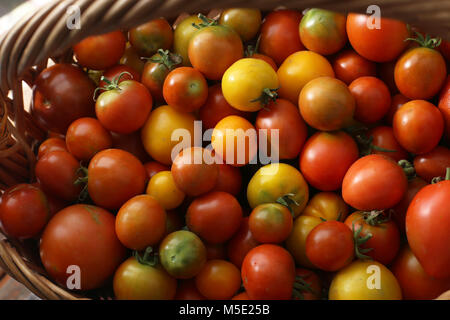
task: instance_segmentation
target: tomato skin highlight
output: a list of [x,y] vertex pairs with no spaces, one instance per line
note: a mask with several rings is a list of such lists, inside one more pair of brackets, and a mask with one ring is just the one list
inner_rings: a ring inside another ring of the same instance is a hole
[[348,49],[344,50],[337,54],[333,61],[333,68],[336,78],[342,81],[348,85],[353,81],[358,78],[365,76],[376,76],[376,64],[362,57],[357,53],[354,50]]
[[443,146],[438,146],[429,152],[419,155],[414,158],[414,167],[417,175],[426,181],[430,183],[434,177],[444,177],[446,172],[446,168],[450,167],[450,149]]

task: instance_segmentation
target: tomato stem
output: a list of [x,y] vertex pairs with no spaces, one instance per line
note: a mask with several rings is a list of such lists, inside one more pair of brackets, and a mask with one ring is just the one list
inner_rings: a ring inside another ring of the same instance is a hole
[[280,88],[273,88],[275,89],[268,88],[264,88],[261,95],[259,97],[252,100],[249,102],[260,102],[262,107],[268,106],[267,105],[271,102],[275,102],[278,96],[277,90]]
[[450,167],[447,167],[446,169],[446,173],[444,177],[439,176],[437,177],[432,178],[431,183],[431,184],[435,184],[442,181],[449,180],[450,180]]
[[133,251],[133,255],[139,263],[145,265],[153,267],[158,263],[158,259],[157,254],[156,252],[153,252],[153,248],[150,246],[145,249],[143,256],[140,255],[138,251]]
[[295,195],[296,194],[289,193],[281,197],[279,197],[276,201],[276,203],[278,203],[288,208],[292,215],[292,216],[296,216],[292,207],[293,205],[297,206],[301,205],[293,198]]
[[81,174],[81,176],[76,179],[74,183],[74,185],[83,185],[83,187],[78,197],[78,201],[79,203],[83,203],[87,201],[89,199],[89,195],[87,187],[88,187],[88,169],[80,164],[80,166],[77,171],[77,174]]
[[202,21],[200,24],[192,23],[192,26],[198,29],[200,29],[211,26],[214,26],[218,24],[218,20],[214,19],[211,19],[200,13],[199,12],[198,16]]
[[261,36],[258,36],[256,43],[253,47],[253,45],[248,45],[247,48],[245,52],[245,56],[247,57],[251,57],[259,52],[259,48]]
[[412,163],[407,160],[403,159],[399,161],[398,160],[398,165],[402,168],[405,174],[409,181],[415,177],[415,169]]
[[425,35],[425,37],[419,32],[415,31],[414,34],[415,32],[416,37],[412,38],[407,38],[403,41],[414,41],[418,43],[422,47],[433,49],[440,46],[442,39],[440,38],[433,38],[428,34]]
[[371,237],[372,239],[372,234],[370,233],[363,237],[360,234],[363,228],[363,225],[360,225],[360,226],[356,231],[354,223],[352,223],[352,231],[354,236],[355,250],[355,255],[358,259],[363,260],[371,260],[371,257],[364,254],[372,250],[374,249],[372,248],[360,248],[360,246],[367,242]]
[[123,72],[122,72],[111,80],[110,80],[103,76],[101,77],[101,81],[105,81],[106,85],[102,87],[97,87],[94,92],[94,101],[96,101],[97,93],[100,90],[110,91],[115,89],[120,90],[119,83],[122,77],[126,74],[130,76],[133,80],[133,78],[132,74],[126,71],[125,71]]
[[176,66],[182,63],[183,60],[180,54],[171,53],[169,50],[158,49],[157,53],[159,56],[154,57],[147,59],[150,61],[154,63],[158,63],[165,66],[169,71],[173,70],[175,66]]

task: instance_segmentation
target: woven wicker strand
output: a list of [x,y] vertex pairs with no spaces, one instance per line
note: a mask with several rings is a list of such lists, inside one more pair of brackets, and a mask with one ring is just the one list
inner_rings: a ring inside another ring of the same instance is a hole
[[[0,42],[0,190],[21,182],[32,181],[35,156],[32,150],[36,143],[44,138],[45,134],[33,121],[31,117],[24,109],[23,92],[23,82],[32,87],[36,77],[47,65],[49,57],[55,61],[71,61],[71,46],[87,36],[104,33],[119,29],[127,29],[158,17],[165,17],[174,21],[179,14],[187,12],[206,12],[214,8],[239,7],[257,7],[263,10],[268,10],[281,6],[302,10],[311,7],[319,7],[345,13],[349,11],[364,13],[373,0],[351,0],[347,1],[321,0],[195,0],[55,0],[24,18],[12,28]],[[46,278],[40,263],[25,250],[22,243],[4,238],[0,231],[0,267],[38,296],[44,299],[80,299],[83,298],[58,286]],[[418,27],[422,30],[449,39],[450,35],[450,0],[377,0],[382,16],[398,18]],[[81,29],[69,30],[66,25],[67,9],[73,4],[81,9]]]

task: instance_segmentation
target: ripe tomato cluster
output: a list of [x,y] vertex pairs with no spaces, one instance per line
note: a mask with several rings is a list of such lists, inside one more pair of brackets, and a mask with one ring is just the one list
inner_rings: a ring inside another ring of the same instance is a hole
[[[73,47],[75,64],[54,64],[38,75],[31,111],[34,121],[50,134],[39,146],[35,170],[36,181],[11,187],[3,193],[0,205],[0,218],[4,232],[13,238],[39,240],[40,259],[50,278],[65,288],[72,276],[67,267],[79,266],[80,291],[111,287],[116,299],[433,299],[450,288],[450,148],[450,80],[445,59],[448,42],[412,30],[403,22],[382,17],[378,28],[369,27],[367,15],[350,13],[345,15],[320,9],[272,11],[263,17],[259,9],[232,8],[211,19],[201,14],[183,17],[173,27],[162,17],[126,31],[120,30],[87,38]],[[279,162],[261,164],[252,162],[261,152],[261,139],[279,156]],[[210,130],[210,146],[193,140]],[[189,133],[186,146],[178,150],[181,139],[176,130]],[[204,132],[196,132],[195,120],[201,120]],[[266,136],[250,134],[265,130]]]

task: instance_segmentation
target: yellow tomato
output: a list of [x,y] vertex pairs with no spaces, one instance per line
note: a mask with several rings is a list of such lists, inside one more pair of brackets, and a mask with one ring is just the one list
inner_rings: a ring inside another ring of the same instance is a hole
[[192,23],[198,24],[202,22],[202,21],[197,15],[193,15],[188,17],[178,24],[174,32],[174,40],[173,45],[174,53],[180,54],[183,59],[183,66],[191,66],[188,55],[188,46],[189,42],[193,35],[198,29],[193,26]]
[[185,129],[190,136],[191,141],[185,141],[189,146],[193,146],[194,132],[194,124],[195,118],[192,114],[179,112],[167,105],[159,107],[152,111],[148,119],[142,129],[141,134],[142,142],[148,154],[155,160],[164,164],[169,165],[172,163],[172,150],[184,138],[179,138],[178,140],[172,141],[172,134],[177,129]]
[[277,164],[270,164],[263,167],[258,170],[251,179],[248,185],[247,192],[247,198],[250,205],[253,209],[259,204],[275,202],[280,198],[283,198],[290,206],[295,216],[299,215],[305,207],[308,201],[309,195],[308,185],[300,172],[292,166],[282,163]]
[[218,122],[213,131],[211,141],[213,148],[218,155],[222,157],[225,163],[235,166],[242,166],[249,163],[256,155],[257,149],[257,137],[255,128],[249,121],[239,116],[228,116]]
[[318,77],[325,76],[334,77],[334,72],[332,67],[326,58],[312,51],[300,51],[294,53],[287,57],[280,67],[277,72],[280,84],[280,88],[278,92],[280,97],[287,99],[296,105],[297,105],[299,95],[301,90],[309,81]]
[[222,88],[223,94],[227,102],[233,107],[242,111],[258,111],[271,100],[270,96],[275,94],[275,90],[279,87],[278,78],[276,73],[272,67],[266,62],[262,60],[253,58],[245,58],[237,61],[226,70],[222,79]]
[[320,192],[313,196],[305,208],[302,213],[303,216],[311,216],[323,219],[328,221],[333,220],[344,221],[348,214],[348,206],[341,197],[337,194],[333,192]]
[[150,180],[147,187],[146,193],[156,199],[164,209],[168,210],[173,209],[181,205],[185,197],[185,193],[180,190],[175,183],[171,171],[162,171],[155,174]]
[[323,221],[320,218],[312,216],[307,216],[301,215],[295,219],[292,230],[289,236],[286,241],[286,248],[291,254],[294,258],[295,262],[299,265],[308,268],[316,268],[309,260],[306,255],[306,239],[310,232],[318,225]]
[[402,296],[401,289],[397,280],[390,270],[380,263],[375,261],[365,261],[357,260],[344,268],[337,272],[332,281],[329,291],[329,300],[401,300]]
[[252,39],[257,33],[260,27],[262,18],[260,9],[246,8],[231,8],[223,11],[220,18],[219,22],[220,24],[231,28],[237,32],[240,36],[243,41],[247,41]]

